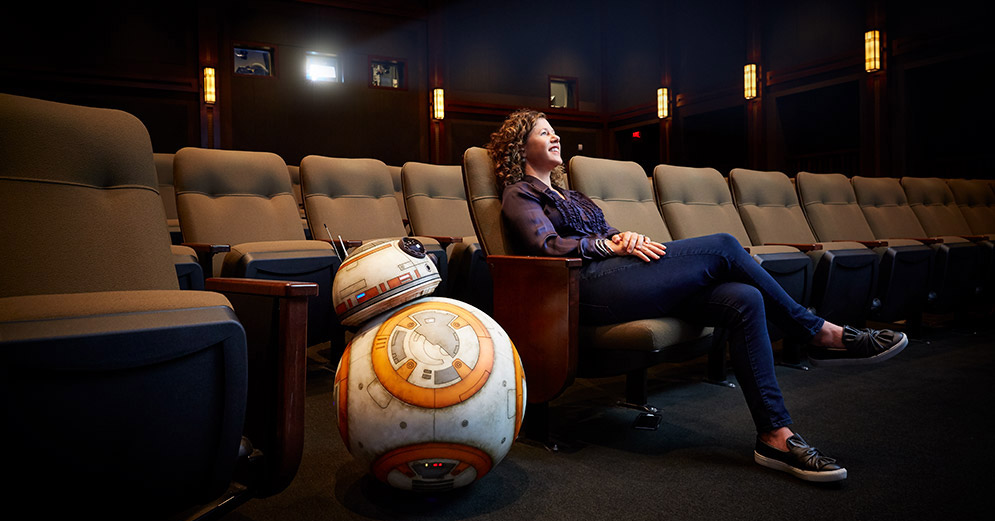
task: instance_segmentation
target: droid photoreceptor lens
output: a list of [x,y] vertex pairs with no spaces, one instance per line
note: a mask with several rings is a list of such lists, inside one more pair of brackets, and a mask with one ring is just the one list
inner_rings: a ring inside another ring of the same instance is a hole
[[416,239],[409,237],[405,237],[400,240],[398,244],[402,251],[412,256],[420,259],[425,257],[426,253],[424,245]]

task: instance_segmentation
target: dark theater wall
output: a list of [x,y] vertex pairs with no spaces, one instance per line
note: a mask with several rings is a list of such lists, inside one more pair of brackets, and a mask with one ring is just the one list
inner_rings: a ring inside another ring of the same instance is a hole
[[[466,147],[482,145],[506,113],[520,107],[543,108],[564,139],[565,158],[578,154],[637,161],[649,170],[654,163],[715,167],[724,173],[735,167],[785,171],[839,171],[847,175],[890,176],[995,177],[992,120],[995,115],[985,75],[995,59],[995,42],[988,35],[993,6],[977,1],[819,0],[584,0],[547,4],[523,0],[277,0],[205,1],[142,2],[105,8],[89,4],[54,6],[35,2],[6,10],[0,40],[8,54],[0,63],[0,91],[80,104],[118,108],[135,114],[147,125],[156,152],[172,152],[186,145],[276,152],[292,165],[308,154],[376,158],[395,165],[410,161],[458,164]],[[275,75],[271,79],[234,75],[232,56],[236,43],[275,49]],[[342,62],[344,83],[316,84],[304,79],[303,62],[307,51],[336,54]],[[403,59],[408,80],[402,89],[370,88],[370,57]],[[885,32],[884,70],[869,74],[863,68],[863,32],[872,27]],[[550,76],[576,80],[579,101],[575,108],[548,108]],[[201,67],[214,64],[218,73],[218,103],[210,108],[202,102]],[[760,97],[749,102],[743,98],[743,65],[753,60],[760,66]],[[446,89],[446,119],[438,123],[429,117],[431,88]],[[656,118],[656,87],[670,88],[671,118]]]

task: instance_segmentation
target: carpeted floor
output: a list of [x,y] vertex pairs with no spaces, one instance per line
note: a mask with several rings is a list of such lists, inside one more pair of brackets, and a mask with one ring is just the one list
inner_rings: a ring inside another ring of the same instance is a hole
[[811,484],[753,463],[754,430],[740,390],[703,383],[704,361],[656,368],[650,376],[651,402],[662,410],[664,422],[656,432],[631,429],[636,412],[612,406],[623,393],[623,379],[580,379],[550,407],[555,431],[563,436],[563,448],[555,453],[533,442],[519,440],[505,459],[480,481],[467,488],[429,495],[396,491],[376,481],[348,454],[336,430],[331,395],[333,373],[316,368],[309,373],[304,461],[294,482],[286,491],[269,498],[252,500],[224,518],[228,521],[304,520],[333,519],[419,520],[733,519],[878,520],[943,519],[979,519],[991,516],[989,470],[995,466],[995,390],[991,376],[995,369],[995,328],[988,324],[976,331],[958,327],[928,330],[895,359],[880,365],[803,371],[781,366],[776,371],[795,422],[794,429],[814,445],[843,461],[850,477],[840,484]]

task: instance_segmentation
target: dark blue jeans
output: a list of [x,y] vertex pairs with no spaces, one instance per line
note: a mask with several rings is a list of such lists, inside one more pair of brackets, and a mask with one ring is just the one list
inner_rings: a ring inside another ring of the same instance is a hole
[[664,316],[676,316],[697,324],[722,327],[727,330],[733,371],[742,389],[758,432],[767,432],[792,423],[775,376],[772,350],[767,328],[768,319],[790,337],[807,341],[820,330],[824,321],[793,300],[745,250],[735,238],[726,233],[668,242],[666,253],[661,259],[647,263],[632,255],[588,262],[582,269],[580,286],[581,318],[585,323],[601,324]]

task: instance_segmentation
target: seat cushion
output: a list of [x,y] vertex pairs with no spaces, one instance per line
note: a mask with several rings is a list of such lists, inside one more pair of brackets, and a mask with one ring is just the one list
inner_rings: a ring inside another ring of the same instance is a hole
[[83,316],[108,315],[223,306],[231,308],[231,304],[225,296],[216,292],[169,290],[144,290],[140,291],[114,291],[66,294],[34,295],[0,298],[0,323],[23,322],[60,318]]

